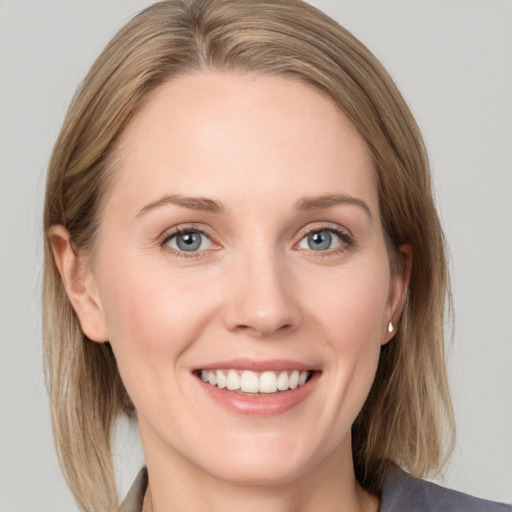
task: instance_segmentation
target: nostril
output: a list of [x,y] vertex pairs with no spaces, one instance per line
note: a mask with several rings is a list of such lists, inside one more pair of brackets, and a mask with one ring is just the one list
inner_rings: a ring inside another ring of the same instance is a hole
[[256,325],[239,324],[235,328],[235,330],[249,334],[259,337],[266,337],[271,336],[275,334],[283,333],[289,331],[293,329],[293,325],[289,323],[276,327],[270,323],[266,325],[260,323]]

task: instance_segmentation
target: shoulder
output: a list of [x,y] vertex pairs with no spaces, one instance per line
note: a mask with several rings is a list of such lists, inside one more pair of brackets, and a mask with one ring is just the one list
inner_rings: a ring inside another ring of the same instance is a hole
[[392,471],[384,483],[380,512],[512,512],[512,508],[507,505],[476,498],[463,493],[447,489],[436,484],[415,478],[398,469]]

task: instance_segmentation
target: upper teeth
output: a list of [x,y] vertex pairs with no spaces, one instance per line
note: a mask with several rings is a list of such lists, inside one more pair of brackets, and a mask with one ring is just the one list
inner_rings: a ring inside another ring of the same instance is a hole
[[309,371],[304,371],[294,370],[289,372],[283,371],[278,373],[271,371],[266,371],[259,373],[247,370],[240,373],[234,370],[201,370],[201,379],[205,382],[222,389],[226,388],[229,390],[239,390],[250,393],[272,393],[296,388],[300,386],[304,385],[309,375]]

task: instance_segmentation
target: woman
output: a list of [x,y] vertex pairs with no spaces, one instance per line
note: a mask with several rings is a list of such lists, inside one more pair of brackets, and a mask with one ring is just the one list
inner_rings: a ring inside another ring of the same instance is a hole
[[398,466],[419,477],[440,468],[449,450],[453,422],[443,354],[443,313],[448,290],[443,236],[431,196],[427,158],[417,126],[388,74],[361,43],[322,13],[300,2],[216,0],[157,3],[141,13],[114,37],[92,68],[71,105],[49,167],[46,198],[45,345],[54,428],[61,463],[69,485],[83,510],[101,511],[118,509],[110,449],[112,425],[121,413],[137,419],[147,465],[121,509],[163,512],[169,510],[429,510],[433,502],[447,510],[506,510],[510,508],[463,496],[408,477]]

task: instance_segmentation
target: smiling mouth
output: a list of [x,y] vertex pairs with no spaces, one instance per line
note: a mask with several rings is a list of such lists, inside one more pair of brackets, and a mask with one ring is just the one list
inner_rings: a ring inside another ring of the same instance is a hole
[[277,372],[273,371],[267,371],[257,372],[249,370],[239,371],[231,369],[227,370],[223,369],[203,370],[199,369],[193,373],[205,383],[217,388],[241,393],[256,394],[268,394],[288,391],[293,390],[306,384],[311,378],[314,372],[306,370],[285,370]]

